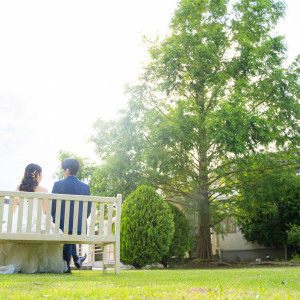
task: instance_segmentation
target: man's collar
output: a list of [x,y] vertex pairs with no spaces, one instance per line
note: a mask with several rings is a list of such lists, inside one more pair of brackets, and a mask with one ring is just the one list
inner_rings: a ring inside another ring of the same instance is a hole
[[76,179],[78,178],[74,175],[70,175],[66,178],[64,179]]

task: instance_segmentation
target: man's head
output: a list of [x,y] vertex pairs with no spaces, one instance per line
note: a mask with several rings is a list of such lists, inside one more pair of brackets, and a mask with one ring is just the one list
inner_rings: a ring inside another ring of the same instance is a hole
[[79,163],[76,159],[67,159],[63,161],[61,167],[62,165],[62,167],[64,178],[67,178],[69,176],[74,176],[76,175],[78,171],[80,166]]

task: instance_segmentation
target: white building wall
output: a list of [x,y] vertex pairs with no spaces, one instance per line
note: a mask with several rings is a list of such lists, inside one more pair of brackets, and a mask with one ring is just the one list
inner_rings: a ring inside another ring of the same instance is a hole
[[255,243],[252,243],[245,240],[241,232],[237,229],[237,233],[228,233],[222,237],[222,235],[218,234],[217,237],[217,243],[218,247],[222,250],[251,250],[258,249],[262,249],[266,248],[262,246]]

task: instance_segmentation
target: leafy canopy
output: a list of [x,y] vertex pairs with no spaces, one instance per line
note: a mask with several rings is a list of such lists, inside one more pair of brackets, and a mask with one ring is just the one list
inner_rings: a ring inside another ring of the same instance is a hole
[[233,2],[226,0],[181,0],[170,24],[171,33],[162,40],[148,41],[149,59],[144,68],[138,84],[130,86],[126,89],[129,100],[127,109],[122,112],[120,119],[113,122],[97,125],[93,139],[105,166],[119,171],[121,180],[113,187],[122,186],[133,188],[127,182],[138,182],[142,181],[162,190],[165,196],[198,213],[197,258],[212,258],[210,231],[219,221],[239,192],[240,184],[238,173],[246,171],[255,174],[257,169],[252,160],[259,161],[260,169],[281,168],[297,163],[300,157],[296,155],[299,144],[299,57],[288,68],[283,64],[288,54],[283,37],[276,34],[275,28],[285,11],[284,1],[270,0],[238,0]]

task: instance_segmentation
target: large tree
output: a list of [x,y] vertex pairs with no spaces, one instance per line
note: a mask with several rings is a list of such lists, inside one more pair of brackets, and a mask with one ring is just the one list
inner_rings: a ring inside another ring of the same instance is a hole
[[100,155],[110,160],[116,160],[120,153],[117,146],[120,144],[128,146],[126,158],[136,166],[133,170],[139,174],[138,178],[146,179],[155,187],[161,189],[165,195],[193,209],[198,214],[197,258],[212,258],[211,229],[219,220],[217,212],[224,213],[229,203],[223,199],[235,198],[238,191],[239,179],[238,172],[256,172],[255,164],[246,164],[253,159],[260,161],[259,168],[263,169],[284,167],[294,163],[297,158],[294,154],[299,141],[299,58],[288,68],[283,67],[287,55],[284,38],[275,34],[274,29],[280,18],[284,15],[285,7],[283,1],[267,0],[241,0],[232,2],[225,0],[181,0],[170,24],[171,34],[162,40],[149,41],[149,59],[145,66],[138,85],[128,87],[129,105],[120,120],[111,125],[110,130],[117,130],[126,119],[129,123],[131,142],[126,141],[126,136],[117,135],[97,143],[97,139],[104,134],[100,126],[94,136]]

